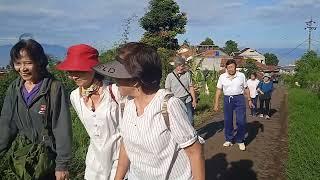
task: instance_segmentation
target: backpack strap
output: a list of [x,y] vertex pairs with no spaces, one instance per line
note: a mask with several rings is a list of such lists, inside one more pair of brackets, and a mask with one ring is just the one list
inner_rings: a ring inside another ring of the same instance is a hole
[[118,105],[119,105],[112,90],[112,84],[110,84],[109,86],[108,84],[109,93],[113,101],[114,100],[117,104]]
[[164,119],[166,125],[169,130],[170,130],[169,114],[168,111],[168,102],[171,97],[173,97],[173,94],[169,93],[170,94],[166,94],[163,101],[161,111],[161,113]]

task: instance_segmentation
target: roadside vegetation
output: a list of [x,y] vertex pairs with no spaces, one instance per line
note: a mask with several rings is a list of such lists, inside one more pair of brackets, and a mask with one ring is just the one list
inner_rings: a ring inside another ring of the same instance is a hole
[[320,113],[319,109],[320,105],[320,57],[313,51],[308,51],[296,64],[296,73],[293,75],[286,75],[282,76],[282,80],[289,90],[289,111],[288,134],[288,160],[286,164],[286,174],[288,179],[293,180],[298,180],[302,179],[307,180],[319,179],[320,173],[320,160],[319,162],[320,154],[320,133],[319,129],[320,125]]

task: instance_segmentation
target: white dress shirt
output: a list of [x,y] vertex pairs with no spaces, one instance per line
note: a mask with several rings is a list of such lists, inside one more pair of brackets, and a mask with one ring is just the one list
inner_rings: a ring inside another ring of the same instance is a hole
[[[88,148],[86,159],[85,180],[113,180],[115,175],[116,170],[118,161],[120,140],[120,133],[118,128],[119,122],[119,114],[118,107],[115,101],[111,98],[107,84],[103,84],[103,92],[100,104],[98,106],[95,112],[91,111],[85,104],[84,100],[80,95],[79,88],[73,91],[70,96],[71,102],[79,118],[83,124],[90,138],[90,144]],[[114,95],[118,103],[120,99],[120,95],[118,92],[118,87],[113,84],[112,89]]]
[[248,87],[247,86],[246,79],[244,74],[240,72],[236,72],[234,76],[233,77],[231,76],[226,72],[222,74],[221,74],[218,80],[217,87],[218,88],[223,90],[224,95],[228,96],[232,96],[239,95],[244,93],[244,89]]

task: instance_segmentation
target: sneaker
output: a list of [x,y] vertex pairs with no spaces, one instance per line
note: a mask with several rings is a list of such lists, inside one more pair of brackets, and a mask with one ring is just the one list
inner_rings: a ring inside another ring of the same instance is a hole
[[263,118],[263,114],[260,114],[259,117]]
[[233,145],[232,142],[228,141],[226,141],[223,145],[224,147],[228,147]]
[[270,116],[266,115],[265,118],[266,119],[268,119],[269,121],[270,117]]
[[238,143],[239,148],[241,151],[245,151],[246,149],[246,148],[244,143]]

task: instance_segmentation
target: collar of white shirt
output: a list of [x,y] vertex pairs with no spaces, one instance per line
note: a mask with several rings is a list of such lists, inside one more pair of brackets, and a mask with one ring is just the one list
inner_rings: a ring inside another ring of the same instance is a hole
[[237,77],[238,75],[239,77],[239,72],[237,72],[233,75],[231,75],[227,72],[226,72],[228,80],[229,79],[233,79]]

